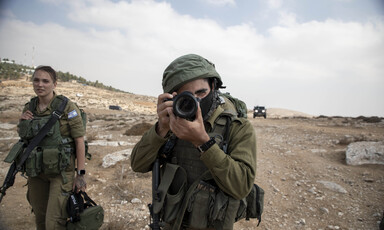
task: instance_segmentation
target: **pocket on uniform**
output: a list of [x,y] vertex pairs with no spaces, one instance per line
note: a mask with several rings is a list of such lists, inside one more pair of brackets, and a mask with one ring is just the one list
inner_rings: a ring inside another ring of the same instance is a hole
[[190,227],[199,229],[204,228],[208,228],[212,223],[211,216],[212,216],[211,212],[213,208],[215,201],[215,187],[203,181],[200,181],[195,190],[189,201],[188,207],[187,211],[189,212],[188,222]]
[[245,198],[241,199],[243,200],[240,200],[239,208],[238,208],[236,217],[235,221],[242,220],[240,219],[246,218],[247,203]]
[[18,131],[19,135],[21,138],[29,140],[29,139],[33,138],[31,126],[32,126],[32,120],[21,120],[18,125]]
[[42,151],[40,147],[36,147],[36,148],[32,150],[28,158],[25,163],[25,167],[26,175],[30,177],[35,177],[39,175],[41,173],[42,169]]
[[[240,200],[237,200],[226,194],[222,191],[221,190],[216,193],[214,205],[212,213],[211,220],[212,221],[215,228],[222,229],[227,229],[225,230],[233,229],[233,225],[235,221],[238,214],[240,204]],[[244,208],[243,212],[244,210],[245,212],[245,206]]]
[[58,198],[61,212],[60,218],[57,222],[59,226],[64,226],[66,225],[68,216],[69,216],[67,212],[66,207],[72,188],[72,183],[61,184],[61,192]]
[[247,204],[246,218],[248,219],[251,218],[256,218],[259,220],[259,224],[261,220],[261,216],[263,212],[264,198],[264,190],[260,187],[258,185],[254,184],[250,193],[246,198]]
[[44,173],[47,175],[55,175],[60,174],[59,159],[60,161],[60,151],[56,148],[52,149],[44,149],[43,152],[43,165]]
[[181,173],[177,174],[176,174],[174,179],[169,188],[166,195],[165,201],[163,218],[165,222],[170,223],[175,220],[179,213],[182,202],[186,189],[186,180]]

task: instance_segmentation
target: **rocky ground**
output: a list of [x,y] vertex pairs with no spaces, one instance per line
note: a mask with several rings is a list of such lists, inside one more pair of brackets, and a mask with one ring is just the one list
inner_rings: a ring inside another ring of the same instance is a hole
[[[257,178],[255,182],[265,190],[265,204],[261,225],[256,228],[257,220],[246,221],[242,220],[235,225],[235,229],[358,229],[377,229],[384,211],[384,165],[370,165],[350,166],[345,163],[345,154],[348,144],[357,141],[384,141],[384,120],[378,119],[331,117],[312,117],[290,111],[269,109],[268,119],[248,117],[257,132],[258,156]],[[125,93],[114,93],[72,83],[59,83],[57,91],[69,97],[83,107],[88,114],[87,138],[90,144],[90,149],[93,159],[87,163],[88,194],[98,203],[102,205],[105,211],[105,222],[102,229],[148,229],[149,216],[147,206],[151,199],[151,174],[134,173],[130,168],[129,155],[133,146],[140,138],[143,131],[156,121],[155,108],[155,98]],[[0,95],[0,159],[4,159],[12,144],[17,141],[16,125],[22,105],[34,95],[29,82],[4,82]],[[9,189],[0,206],[0,229],[34,229],[33,215],[25,197],[26,192],[25,179],[18,175],[14,186]],[[0,184],[3,181],[9,165],[0,161]],[[122,106],[123,111],[113,111],[107,109],[110,104]]]

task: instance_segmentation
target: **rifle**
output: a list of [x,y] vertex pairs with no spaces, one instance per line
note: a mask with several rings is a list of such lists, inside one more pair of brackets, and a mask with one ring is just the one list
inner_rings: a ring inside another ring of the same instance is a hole
[[5,196],[6,195],[6,191],[9,187],[13,186],[15,179],[15,177],[19,170],[17,170],[16,166],[16,162],[13,162],[11,166],[10,167],[3,184],[1,188],[0,189],[0,204],[4,195]]
[[14,161],[10,167],[6,177],[2,186],[0,189],[0,204],[2,199],[6,194],[6,190],[14,184],[16,174],[23,169],[23,165],[28,158],[33,149],[42,141],[48,132],[56,122],[61,117],[66,106],[69,98],[64,97],[64,98],[58,109],[53,111],[50,118],[47,122],[41,129],[36,136],[32,138],[28,145],[22,154],[21,154],[18,162]]
[[154,202],[159,201],[160,201],[160,192],[158,191],[158,187],[160,183],[160,161],[158,157],[157,157],[154,163],[152,171],[152,204],[148,205],[152,219],[152,223],[149,224],[149,227],[154,230],[160,230],[160,218],[159,213],[154,213],[153,206]]
[[177,137],[173,134],[171,134],[169,139],[168,140],[160,149],[158,153],[158,155],[153,165],[152,172],[152,204],[148,205],[150,213],[152,219],[152,223],[149,224],[150,228],[154,230],[160,230],[162,226],[164,228],[164,224],[160,219],[159,211],[155,213],[154,209],[154,205],[157,201],[157,203],[161,202],[161,196],[162,196],[161,191],[159,191],[160,179],[160,165],[161,165],[165,162],[171,158],[171,153],[177,141]]

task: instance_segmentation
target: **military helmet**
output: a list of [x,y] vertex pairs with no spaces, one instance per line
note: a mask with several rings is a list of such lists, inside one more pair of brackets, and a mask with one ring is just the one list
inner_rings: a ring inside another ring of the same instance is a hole
[[164,92],[169,93],[176,91],[183,85],[191,81],[198,79],[211,78],[217,78],[217,83],[216,87],[219,88],[223,85],[220,75],[216,72],[214,64],[202,57],[198,55],[194,54],[189,54],[180,57],[174,60],[165,70],[163,74],[162,84]]

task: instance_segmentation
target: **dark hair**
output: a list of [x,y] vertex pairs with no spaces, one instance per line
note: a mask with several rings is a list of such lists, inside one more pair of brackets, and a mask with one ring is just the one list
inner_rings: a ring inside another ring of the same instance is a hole
[[46,72],[50,75],[53,81],[54,84],[57,80],[57,76],[56,72],[53,68],[49,66],[45,66],[41,65],[42,66],[38,66],[35,70],[32,76],[32,80],[36,72],[42,70],[40,71],[44,71]]

